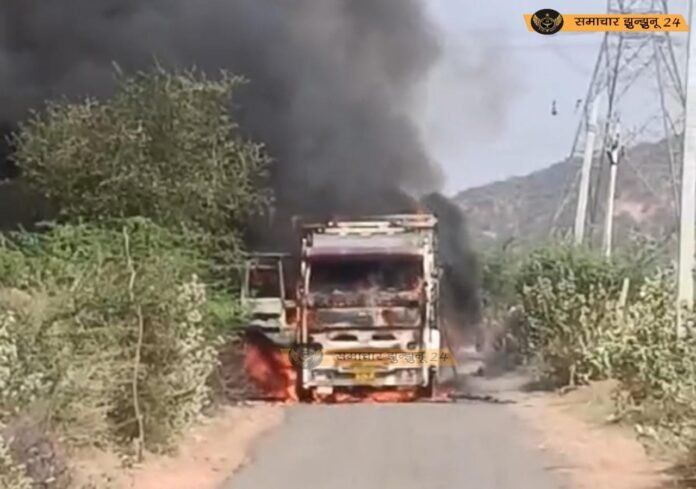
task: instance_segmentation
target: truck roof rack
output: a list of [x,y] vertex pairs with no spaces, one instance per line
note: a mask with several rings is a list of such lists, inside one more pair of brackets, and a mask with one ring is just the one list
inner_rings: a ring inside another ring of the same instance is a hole
[[317,229],[346,227],[355,228],[395,227],[414,228],[432,228],[437,224],[437,220],[435,216],[431,214],[389,214],[387,215],[379,215],[348,218],[333,218],[320,223],[304,223],[300,221],[301,228],[306,230]]

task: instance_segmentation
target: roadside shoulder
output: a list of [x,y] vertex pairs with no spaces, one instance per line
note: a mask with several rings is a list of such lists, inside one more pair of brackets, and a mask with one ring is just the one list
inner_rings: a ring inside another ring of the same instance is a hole
[[666,473],[669,467],[667,463],[650,456],[632,431],[628,428],[608,422],[611,384],[597,383],[563,395],[556,393],[537,393],[520,396],[519,402],[511,407],[538,435],[541,448],[561,458],[566,464],[561,468],[573,483],[575,489],[609,488],[614,489],[656,489],[667,486],[671,482]]
[[102,453],[92,454],[79,463],[76,468],[81,481],[79,487],[101,486],[107,481],[109,489],[192,489],[215,489],[246,462],[250,446],[258,436],[278,425],[283,419],[283,407],[270,405],[255,405],[240,407],[223,406],[213,415],[191,429],[183,436],[174,455],[149,455],[142,466],[127,470],[122,469],[117,457]]

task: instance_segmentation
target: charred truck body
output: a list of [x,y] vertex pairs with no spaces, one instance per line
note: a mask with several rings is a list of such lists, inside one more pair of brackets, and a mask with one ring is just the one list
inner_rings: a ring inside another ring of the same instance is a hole
[[[257,339],[261,333],[267,349],[304,352],[304,357],[291,362],[280,360],[281,355],[267,351],[260,355],[258,346],[251,345],[247,355],[257,359],[247,363],[258,380],[261,371],[286,370],[275,374],[289,385],[274,384],[277,392],[295,390],[296,395],[315,399],[340,393],[371,392],[408,392],[415,396],[430,396],[439,370],[441,339],[438,309],[440,270],[438,260],[435,217],[427,214],[379,216],[356,220],[336,220],[324,223],[301,226],[301,255],[287,290],[295,289],[294,297],[284,296],[281,266],[277,300],[273,301],[268,297],[255,299],[245,292],[247,304],[262,306],[266,313],[257,316],[254,328]],[[393,361],[405,355],[411,355],[410,361]],[[267,366],[262,368],[258,363],[265,354]],[[266,378],[265,385],[273,384]]]
[[385,352],[431,352],[440,350],[440,340],[436,305],[438,301],[438,265],[436,261],[435,218],[428,215],[388,216],[358,221],[339,221],[317,226],[305,226],[302,244],[300,337],[302,344],[319,345],[324,353],[321,364],[302,368],[301,389],[328,393],[337,388],[369,386],[375,388],[392,387],[431,388],[437,368],[423,361],[410,365],[397,362],[391,364]]

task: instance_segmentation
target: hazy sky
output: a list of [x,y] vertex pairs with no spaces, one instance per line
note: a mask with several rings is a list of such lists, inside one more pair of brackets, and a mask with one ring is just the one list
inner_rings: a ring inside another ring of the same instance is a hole
[[[441,28],[446,31],[444,59],[431,78],[423,123],[426,140],[433,155],[443,166],[448,177],[447,191],[452,192],[540,169],[565,158],[570,151],[580,112],[575,110],[576,99],[584,99],[602,39],[603,33],[571,33],[543,36],[527,30],[522,15],[543,8],[554,8],[562,13],[602,13],[606,8],[606,0],[565,0],[558,5],[528,0],[468,0],[459,2],[450,0],[427,0]],[[672,12],[686,14],[686,0],[672,2]],[[551,105],[554,98],[557,102],[558,116],[551,116]],[[684,43],[685,35],[677,34],[678,41]]]

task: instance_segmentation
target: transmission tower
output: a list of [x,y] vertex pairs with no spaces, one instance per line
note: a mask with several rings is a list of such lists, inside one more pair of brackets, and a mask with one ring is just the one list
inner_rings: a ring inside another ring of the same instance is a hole
[[[682,132],[685,97],[682,74],[673,36],[668,32],[638,32],[605,32],[595,64],[592,77],[584,101],[584,116],[577,129],[570,154],[570,159],[582,159],[588,128],[588,120],[593,102],[601,103],[600,118],[597,128],[596,144],[593,155],[587,221],[588,237],[596,243],[598,237],[596,232],[601,226],[610,167],[608,155],[616,125],[621,124],[623,146],[630,147],[637,143],[663,141],[661,160],[668,162],[672,191],[669,200],[673,213],[672,226],[675,231],[678,223],[678,164],[681,148],[676,138]],[[667,0],[607,0],[607,14],[668,14]],[[580,176],[579,168],[573,181],[568,183],[564,198],[552,220],[551,231],[557,232],[560,218],[577,193]],[[638,167],[631,163],[630,152],[621,162],[620,172],[633,172],[636,179],[642,182],[646,192],[654,193],[656,198],[664,199],[659,190],[653,189]]]

